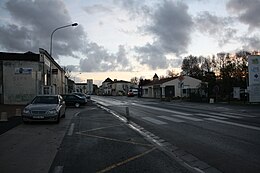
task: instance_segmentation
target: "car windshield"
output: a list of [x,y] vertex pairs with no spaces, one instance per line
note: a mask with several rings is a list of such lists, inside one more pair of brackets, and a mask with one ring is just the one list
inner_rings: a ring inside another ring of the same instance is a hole
[[58,104],[58,98],[55,96],[37,96],[32,102],[32,104]]

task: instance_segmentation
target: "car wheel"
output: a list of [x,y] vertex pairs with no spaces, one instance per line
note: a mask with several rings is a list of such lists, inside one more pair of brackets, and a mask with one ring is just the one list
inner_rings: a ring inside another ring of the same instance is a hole
[[30,122],[23,119],[22,120],[24,124],[28,124]]
[[62,118],[65,118],[65,111],[64,114],[63,113]]
[[60,121],[60,114],[58,114],[57,119],[55,123],[58,124]]
[[80,104],[79,103],[75,103],[75,107],[78,108],[80,107]]

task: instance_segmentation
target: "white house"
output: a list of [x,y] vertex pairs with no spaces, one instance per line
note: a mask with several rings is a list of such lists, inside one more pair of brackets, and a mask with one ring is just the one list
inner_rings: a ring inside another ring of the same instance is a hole
[[103,82],[102,83],[102,88],[101,86],[102,92],[101,94],[104,95],[111,95],[112,91],[110,83],[113,82],[110,78],[108,78]]
[[111,88],[110,86],[111,90],[112,88],[111,93],[113,95],[126,95],[131,87],[131,82],[126,81],[122,80],[117,80],[115,79],[114,81],[110,83]]
[[142,89],[143,97],[156,98],[165,98],[184,97],[188,97],[190,93],[195,91],[199,88],[201,84],[201,80],[196,79],[188,76],[182,76],[170,78],[166,78],[159,80],[157,75],[155,75],[153,81],[143,86],[142,85]]

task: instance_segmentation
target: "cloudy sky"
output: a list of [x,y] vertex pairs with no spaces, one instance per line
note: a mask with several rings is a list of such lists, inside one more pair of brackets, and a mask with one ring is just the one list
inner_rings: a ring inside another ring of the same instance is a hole
[[191,54],[195,56],[207,56],[223,52],[235,52],[239,50],[260,50],[260,0],[141,0],[27,0],[0,0],[0,52],[25,52],[30,51],[38,53],[40,47],[50,51],[50,35],[55,28],[76,22],[80,25],[76,27],[69,27],[56,31],[53,38],[53,56],[61,66],[66,66],[73,71],[72,75],[77,79],[83,81],[90,77],[97,83],[107,78],[129,80],[133,76],[151,78],[155,72],[159,75],[166,75],[166,71],[180,67],[183,58]]

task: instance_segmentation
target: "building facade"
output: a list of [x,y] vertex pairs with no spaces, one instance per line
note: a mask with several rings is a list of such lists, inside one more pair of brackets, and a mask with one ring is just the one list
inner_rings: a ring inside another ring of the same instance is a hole
[[180,77],[166,78],[159,80],[158,78],[154,78],[151,82],[142,86],[142,91],[143,97],[154,98],[168,98],[185,97],[189,97],[191,92],[192,93],[197,91],[201,84],[201,80],[196,79],[188,76],[178,76]]
[[32,100],[36,95],[45,94],[62,94],[66,92],[66,87],[65,72],[49,54],[48,52],[40,48],[38,54],[30,52],[24,53],[12,53],[0,52],[0,104],[25,104]]

